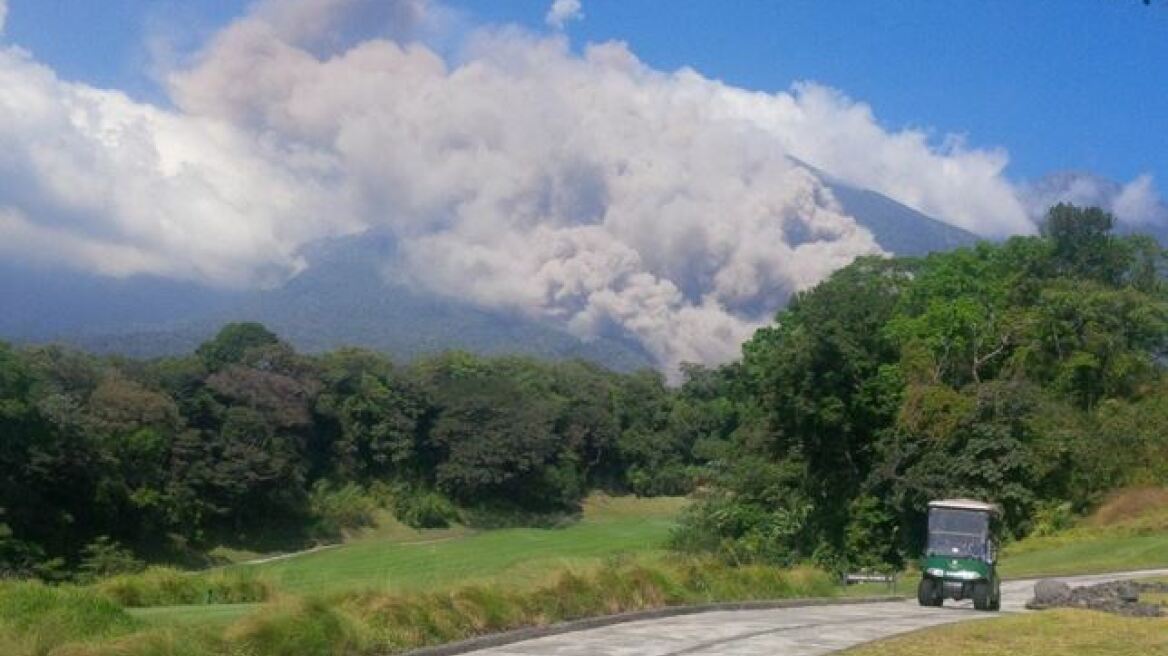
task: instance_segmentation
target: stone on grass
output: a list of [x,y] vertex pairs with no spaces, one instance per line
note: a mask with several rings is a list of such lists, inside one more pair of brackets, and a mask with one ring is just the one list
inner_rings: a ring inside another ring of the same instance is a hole
[[1094,585],[1071,588],[1065,584],[1054,580],[1043,580],[1035,585],[1035,598],[1026,604],[1029,609],[1039,610],[1060,607],[1082,608],[1133,617],[1162,617],[1165,609],[1159,604],[1139,603],[1141,591],[1158,592],[1168,588],[1168,584],[1125,581],[1107,582]]
[[1044,579],[1039,581],[1035,586],[1034,593],[1034,597],[1028,605],[1035,607],[1047,607],[1056,606],[1068,603],[1071,599],[1071,589],[1067,584],[1060,581],[1048,579]]

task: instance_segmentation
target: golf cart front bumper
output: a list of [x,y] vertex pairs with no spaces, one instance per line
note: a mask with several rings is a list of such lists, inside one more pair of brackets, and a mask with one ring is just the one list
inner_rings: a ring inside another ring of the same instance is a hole
[[961,569],[957,570],[948,570],[937,568],[927,568],[925,574],[941,583],[942,597],[957,600],[966,599],[972,597],[972,587],[975,582],[986,580],[985,574],[977,571]]

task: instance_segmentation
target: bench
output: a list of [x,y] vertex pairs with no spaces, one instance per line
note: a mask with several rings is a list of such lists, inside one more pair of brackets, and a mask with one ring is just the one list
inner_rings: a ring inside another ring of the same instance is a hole
[[896,573],[882,573],[861,572],[857,573],[845,573],[843,576],[843,584],[847,586],[859,583],[886,583],[890,591],[894,588],[897,578]]

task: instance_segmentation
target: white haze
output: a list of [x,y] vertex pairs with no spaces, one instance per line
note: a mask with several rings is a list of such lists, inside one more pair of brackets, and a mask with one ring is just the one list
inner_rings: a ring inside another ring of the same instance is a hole
[[1064,202],[1080,206],[1097,206],[1111,212],[1120,224],[1139,230],[1168,231],[1168,209],[1157,190],[1150,175],[1140,175],[1130,182],[1122,185],[1095,175],[1083,172],[1064,172],[1050,175],[1033,183],[1020,187],[1019,193],[1034,221],[1040,220],[1048,208],[1057,203]]
[[[795,290],[807,288],[859,255],[881,253],[871,234],[846,215],[818,178],[791,157],[989,237],[1033,231],[1033,222],[1004,174],[1005,152],[967,147],[955,137],[934,145],[923,132],[885,130],[867,105],[810,82],[773,95],[734,88],[687,69],[667,73],[647,67],[621,42],[594,44],[575,55],[565,39],[506,27],[480,27],[459,38],[458,55],[445,57],[426,44],[434,34],[449,40],[450,11],[420,0],[276,0],[260,3],[215,36],[189,65],[169,75],[170,110],[135,102],[122,94],[64,81],[15,46],[0,51],[0,256],[68,266],[115,276],[148,273],[231,287],[276,285],[306,266],[297,252],[310,241],[375,228],[395,235],[401,252],[385,273],[435,293],[556,322],[585,339],[608,332],[633,336],[670,372],[685,360],[717,364],[735,356],[742,341]],[[548,15],[568,20],[580,11],[566,2]]]

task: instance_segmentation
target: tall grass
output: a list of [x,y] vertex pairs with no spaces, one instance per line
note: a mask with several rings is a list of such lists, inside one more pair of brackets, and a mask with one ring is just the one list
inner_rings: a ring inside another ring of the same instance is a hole
[[72,641],[85,640],[99,640],[129,633],[140,626],[125,610],[109,599],[91,590],[70,586],[50,586],[39,582],[21,581],[0,583],[0,652],[6,656],[40,656]]
[[95,592],[127,607],[236,603],[267,601],[273,594],[273,587],[261,573],[249,568],[231,569],[199,574],[192,574],[165,567],[153,567],[141,573],[114,576],[100,581],[91,586]]
[[135,577],[121,577],[116,588],[106,581],[106,588],[66,586],[52,587],[37,583],[15,583],[0,585],[0,654],[15,656],[208,656],[226,654],[254,656],[285,656],[382,655],[512,629],[635,610],[716,601],[834,596],[839,591],[829,574],[811,569],[780,570],[762,566],[731,567],[717,561],[695,559],[664,563],[615,558],[589,571],[565,571],[541,586],[518,588],[498,584],[464,587],[452,591],[398,594],[374,591],[280,597],[225,628],[209,625],[150,626],[136,620],[112,600],[110,590],[138,602],[184,594],[188,587],[175,581],[171,573],[157,570]]
[[254,656],[278,656],[294,645],[296,654],[311,655],[392,653],[511,629],[636,610],[714,601],[833,596],[839,592],[830,575],[814,569],[781,570],[760,566],[731,567],[709,560],[692,560],[672,566],[651,566],[633,563],[610,563],[591,573],[564,572],[550,585],[518,591],[495,585],[466,587],[451,592],[397,595],[369,591],[322,598],[285,600],[238,622],[227,633],[227,643]]
[[1143,486],[1118,490],[1109,495],[1097,509],[1087,518],[1086,525],[1094,527],[1104,527],[1125,526],[1137,528],[1149,528],[1155,530],[1168,530],[1168,488],[1162,487]]

